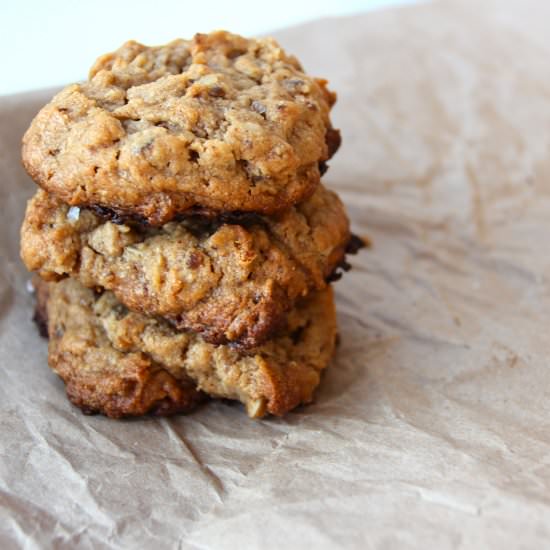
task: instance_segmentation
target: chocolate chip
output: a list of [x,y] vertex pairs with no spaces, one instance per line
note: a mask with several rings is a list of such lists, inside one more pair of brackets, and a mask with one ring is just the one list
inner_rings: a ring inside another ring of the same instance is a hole
[[351,269],[351,265],[347,261],[343,260],[339,264],[326,279],[326,282],[329,283],[334,282],[338,280],[342,277],[343,273],[348,271]]
[[352,234],[346,246],[346,254],[356,254],[360,249],[368,246],[368,244],[362,239],[356,235]]
[[123,319],[127,314],[128,312],[127,308],[121,304],[115,304],[112,309],[116,319],[119,320]]
[[298,345],[303,335],[304,331],[307,327],[309,323],[308,322],[305,326],[301,326],[296,329],[290,333],[290,337],[294,345]]
[[126,213],[109,208],[101,205],[96,204],[94,205],[88,205],[87,208],[103,219],[111,222],[117,225],[124,225],[129,224],[136,225],[143,228],[147,226],[148,224],[145,218],[134,213]]
[[39,332],[40,336],[44,338],[48,338],[48,328],[47,319],[41,308],[37,308],[33,316],[33,320],[37,327]]
[[189,254],[189,255],[186,262],[187,266],[191,269],[196,269],[202,265],[203,261],[202,255],[194,251]]
[[246,53],[246,50],[240,49],[234,49],[227,52],[227,57],[230,59],[234,59]]
[[210,88],[209,89],[208,94],[212,97],[224,97],[225,95],[225,90],[221,87],[216,85]]

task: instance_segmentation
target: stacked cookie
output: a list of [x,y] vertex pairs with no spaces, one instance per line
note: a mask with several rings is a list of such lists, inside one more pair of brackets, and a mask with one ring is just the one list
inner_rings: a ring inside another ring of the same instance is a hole
[[336,336],[335,311],[330,283],[346,265],[345,254],[355,250],[360,242],[350,234],[348,221],[342,202],[318,180],[339,144],[339,133],[330,126],[329,111],[335,99],[324,81],[307,76],[295,58],[288,55],[271,39],[249,40],[222,31],[152,48],[131,42],[97,60],[87,82],[67,87],[39,112],[23,139],[23,163],[40,188],[28,204],[21,235],[22,258],[29,269],[36,272],[37,316],[49,335],[49,364],[65,382],[70,400],[87,412],[99,412],[115,417],[153,413],[167,414],[189,410],[207,396],[243,401],[250,416],[281,415],[300,404],[309,402],[334,349]]

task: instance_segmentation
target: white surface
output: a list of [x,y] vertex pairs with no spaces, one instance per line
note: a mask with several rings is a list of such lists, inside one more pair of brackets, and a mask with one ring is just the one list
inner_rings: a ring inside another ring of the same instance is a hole
[[311,0],[299,2],[295,0],[278,0],[272,4],[239,0],[227,1],[219,0],[202,1],[168,0],[138,0],[81,2],[65,0],[25,0],[5,3],[0,7],[0,18],[2,22],[0,37],[0,50],[3,54],[2,65],[4,77],[0,81],[0,95],[60,85],[85,78],[88,69],[98,55],[115,49],[128,39],[135,39],[147,44],[160,44],[177,37],[190,37],[196,32],[207,32],[221,27],[245,35],[267,33],[275,29],[330,15],[343,15],[396,4],[411,3],[411,0]]

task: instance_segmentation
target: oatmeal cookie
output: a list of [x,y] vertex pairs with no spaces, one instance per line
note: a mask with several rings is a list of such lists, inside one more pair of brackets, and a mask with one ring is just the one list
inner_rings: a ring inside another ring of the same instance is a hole
[[209,396],[242,401],[251,417],[260,417],[266,414],[282,415],[300,404],[310,402],[323,370],[333,355],[336,337],[336,319],[331,287],[311,294],[299,302],[289,315],[287,327],[272,340],[259,347],[246,351],[238,350],[231,346],[215,346],[206,342],[197,334],[176,331],[168,322],[129,311],[111,292],[96,293],[71,278],[57,283],[39,282],[38,297],[49,293],[46,307],[49,337],[49,362],[52,369],[65,381],[69,398],[76,405],[88,411],[101,412],[113,417],[144,413],[151,409],[158,413],[172,412],[195,404],[201,395],[192,391],[189,380]]
[[91,211],[68,206],[41,189],[29,202],[21,233],[22,257],[28,268],[49,281],[68,276],[75,277],[87,287],[111,289],[120,301],[133,310],[170,319],[178,329],[200,332],[205,340],[218,344],[231,342],[242,347],[254,347],[265,341],[284,323],[286,315],[297,299],[312,290],[324,288],[343,261],[350,239],[349,222],[338,196],[320,185],[311,198],[279,215],[271,217],[248,215],[211,220],[200,217],[171,222],[159,228],[114,223]]
[[138,216],[151,225],[162,225],[178,214],[193,208],[214,211],[251,211],[268,214],[283,210],[307,197],[314,191],[326,161],[340,145],[339,133],[330,126],[329,111],[336,98],[326,87],[326,81],[307,76],[296,59],[286,54],[273,39],[247,39],[222,31],[209,34],[198,34],[191,40],[176,40],[162,47],[149,47],[133,42],[126,43],[120,49],[97,59],[86,82],[68,86],[40,111],[25,134],[23,142],[23,162],[29,174],[38,184],[70,205],[107,207],[122,216]]

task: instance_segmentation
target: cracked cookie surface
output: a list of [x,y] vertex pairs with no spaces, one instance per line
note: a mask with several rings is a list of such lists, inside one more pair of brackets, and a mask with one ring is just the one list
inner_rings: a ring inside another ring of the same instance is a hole
[[222,31],[206,35],[198,34],[191,40],[176,40],[162,47],[148,47],[130,41],[115,52],[98,58],[86,82],[68,86],[40,111],[25,134],[23,142],[23,162],[29,174],[38,184],[70,205],[107,207],[121,215],[137,215],[152,225],[162,225],[178,214],[196,208],[212,211],[252,211],[267,214],[281,211],[309,196],[314,190],[326,161],[340,145],[339,133],[330,126],[329,113],[336,96],[327,90],[326,81],[307,76],[296,59],[286,54],[273,39],[247,39]]
[[332,288],[310,294],[290,312],[286,329],[263,345],[248,351],[238,350],[230,346],[215,346],[204,341],[199,335],[177,331],[167,322],[129,311],[111,292],[96,293],[71,278],[55,283],[38,280],[36,284],[38,298],[37,317],[47,322],[49,337],[49,365],[65,382],[69,398],[74,404],[88,412],[100,412],[112,417],[144,414],[151,411],[163,414],[187,410],[200,401],[202,395],[195,388],[213,397],[238,400],[244,403],[250,416],[260,417],[266,414],[283,415],[300,404],[310,402],[319,383],[321,371],[328,365],[334,351],[337,329]]
[[87,287],[111,289],[120,301],[134,311],[167,318],[178,328],[201,333],[206,340],[217,344],[230,342],[241,347],[253,347],[267,340],[284,322],[297,299],[313,290],[323,289],[336,268],[342,263],[350,239],[349,224],[343,205],[336,194],[320,185],[311,198],[279,215],[268,217],[252,215],[237,217],[238,222],[189,218],[154,228],[113,223],[89,210],[72,208],[40,189],[29,202],[21,233],[22,257],[27,267],[49,281],[68,276],[75,277]]

